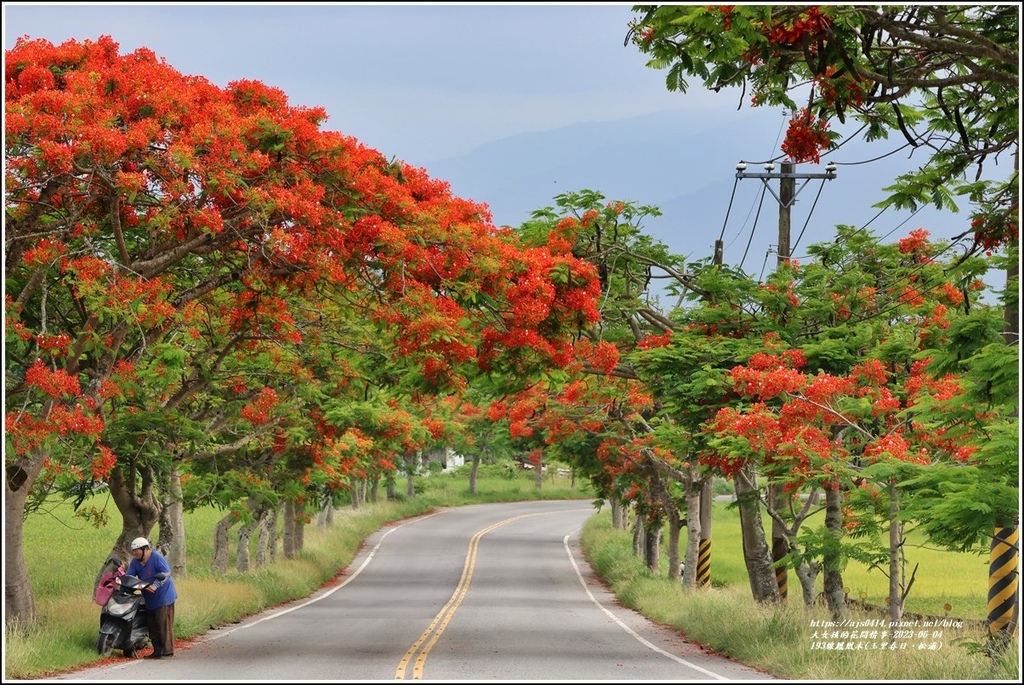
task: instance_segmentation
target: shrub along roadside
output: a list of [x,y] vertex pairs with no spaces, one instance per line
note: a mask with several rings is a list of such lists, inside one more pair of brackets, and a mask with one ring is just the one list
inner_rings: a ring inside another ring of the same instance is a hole
[[[630,533],[610,528],[610,515],[605,509],[584,528],[583,548],[598,572],[623,602],[658,621],[685,631],[692,639],[762,670],[790,678],[807,679],[846,678],[853,672],[860,678],[891,678],[893,673],[905,673],[907,679],[1003,678],[1007,675],[990,675],[984,658],[968,655],[966,648],[951,646],[921,654],[922,666],[905,663],[889,664],[886,675],[867,675],[885,670],[873,662],[901,657],[873,651],[860,657],[873,665],[860,664],[855,655],[819,654],[811,649],[810,615],[797,606],[774,612],[753,607],[744,583],[689,597],[664,578],[652,578],[632,552]],[[481,476],[477,495],[469,495],[464,474],[416,479],[417,497],[336,510],[332,527],[308,526],[303,553],[291,561],[280,556],[271,564],[243,575],[232,571],[220,577],[209,570],[213,525],[222,514],[212,509],[187,514],[189,576],[177,581],[181,597],[176,608],[176,637],[186,640],[250,614],[311,593],[351,563],[363,539],[388,522],[420,514],[436,506],[530,499],[594,498],[585,486],[577,487],[566,478],[545,475],[541,492],[534,489],[533,474],[496,469]],[[93,581],[115,534],[108,528],[97,529],[73,517],[65,504],[26,524],[26,555],[44,621],[29,632],[5,629],[5,680],[47,676],[98,662],[95,645],[100,610],[91,600]],[[783,637],[789,650],[774,645]],[[944,659],[954,661],[946,672]]]

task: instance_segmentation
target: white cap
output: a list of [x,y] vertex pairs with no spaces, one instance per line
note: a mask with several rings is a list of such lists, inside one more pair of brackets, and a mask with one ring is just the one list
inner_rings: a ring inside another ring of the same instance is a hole
[[151,546],[149,542],[145,537],[138,537],[131,542],[131,550],[134,551],[138,549]]

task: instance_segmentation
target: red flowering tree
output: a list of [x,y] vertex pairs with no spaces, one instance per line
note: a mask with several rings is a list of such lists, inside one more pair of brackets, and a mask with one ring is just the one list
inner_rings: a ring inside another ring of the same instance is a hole
[[[761,473],[792,493],[812,482],[825,489],[827,502],[838,492],[845,492],[834,508],[839,526],[805,537],[796,549],[821,558],[825,571],[825,592],[836,615],[842,615],[843,593],[839,571],[845,556],[859,552],[841,541],[847,531],[876,542],[880,523],[890,531],[885,553],[860,553],[862,560],[887,566],[890,579],[890,610],[897,619],[908,588],[902,569],[905,522],[950,521],[950,511],[940,516],[914,482],[963,470],[987,469],[994,479],[1008,484],[1011,477],[1003,457],[979,457],[987,426],[998,426],[1012,418],[1012,408],[1002,404],[972,409],[970,425],[978,432],[967,432],[963,416],[969,404],[961,373],[984,360],[975,354],[954,373],[931,362],[934,354],[949,347],[948,330],[954,326],[981,338],[957,344],[961,354],[998,338],[998,316],[978,301],[977,262],[941,263],[942,247],[928,243],[926,232],[916,231],[895,245],[883,246],[849,229],[841,229],[837,240],[811,249],[822,261],[805,267],[789,264],[773,280],[792,280],[769,307],[777,326],[764,350],[730,372],[732,389],[753,404],[722,409],[706,427],[714,445],[734,460],[755,460]],[[977,540],[1009,502],[1005,488],[993,488],[986,498],[991,516],[982,522],[975,517],[971,539]],[[937,402],[956,408],[940,420],[934,410]]]
[[[283,92],[249,80],[218,88],[200,77],[182,75],[145,48],[122,56],[110,38],[58,45],[23,38],[6,54],[6,223],[5,242],[6,388],[5,573],[8,620],[33,621],[35,608],[21,550],[21,527],[29,498],[40,489],[45,468],[125,484],[132,496],[153,497],[146,470],[167,463],[167,444],[142,454],[135,482],[127,456],[116,451],[146,427],[124,422],[129,412],[173,411],[161,428],[149,427],[154,443],[198,436],[199,420],[183,426],[180,419],[230,398],[222,418],[235,417],[247,435],[207,430],[186,453],[236,449],[260,435],[262,451],[285,439],[274,427],[311,399],[288,391],[286,377],[299,378],[295,365],[265,382],[246,377],[235,390],[225,376],[275,364],[269,347],[298,344],[308,323],[330,328],[344,320],[304,316],[324,297],[370,321],[428,388],[459,388],[474,369],[526,371],[537,365],[565,365],[571,359],[571,334],[595,318],[596,277],[588,264],[544,248],[523,249],[512,234],[491,227],[485,207],[453,197],[447,184],[428,177],[424,170],[395,164],[343,134],[322,130],[324,110],[289,106]],[[202,311],[210,321],[191,348],[178,349]],[[295,443],[297,454],[317,454],[310,440]]]
[[[667,89],[687,92],[690,77],[699,79],[706,88],[741,87],[753,106],[781,106],[794,113],[782,149],[797,161],[816,161],[838,136],[829,131],[831,121],[853,119],[865,125],[867,140],[898,136],[911,146],[931,151],[921,169],[897,178],[886,204],[911,208],[928,203],[956,209],[955,196],[966,195],[975,206],[970,228],[979,245],[1006,245],[1017,240],[1019,207],[1017,174],[1010,172],[995,180],[982,180],[981,169],[999,155],[1016,158],[1019,117],[1006,115],[1016,111],[1019,94],[1019,15],[1012,6],[958,6],[638,5],[628,33],[635,47],[651,58],[647,66],[666,70]],[[807,94],[807,101],[795,102],[795,93]]]
[[[845,122],[848,117],[863,124],[867,140],[898,136],[910,146],[928,151],[926,161],[919,169],[896,178],[883,205],[910,209],[927,203],[956,210],[956,196],[965,196],[972,206],[972,216],[962,235],[973,240],[972,252],[1001,251],[1007,286],[999,296],[1004,308],[1004,340],[1014,347],[1019,343],[1019,176],[1015,170],[1019,141],[1019,117],[1007,114],[1019,109],[1019,14],[1012,6],[664,6],[638,6],[628,34],[640,51],[651,56],[648,66],[667,69],[667,88],[686,92],[688,77],[697,77],[711,90],[734,86],[752,90],[752,105],[782,106],[802,114],[789,129],[784,147],[792,154],[813,160],[813,149],[832,138],[824,134],[833,121]],[[992,568],[1008,549],[1006,540],[1016,538],[1020,512],[1005,510],[995,519]],[[1000,155],[1013,160],[1009,173],[986,174]],[[1015,589],[992,601],[1003,608],[1015,604]],[[993,624],[1007,625],[1009,612],[1001,609]],[[796,103],[793,93],[807,93],[806,105]],[[993,580],[993,587],[1009,587],[1005,577]],[[1003,566],[1016,575],[1016,563]]]
[[[641,231],[643,218],[660,214],[656,208],[631,202],[606,202],[602,194],[588,189],[556,196],[557,206],[534,211],[533,218],[519,229],[527,238],[585,258],[596,267],[601,283],[601,323],[582,332],[576,347],[578,360],[568,379],[549,377],[543,388],[543,412],[531,411],[523,430],[536,431],[535,437],[545,451],[560,455],[589,477],[602,495],[610,498],[617,521],[623,504],[636,509],[644,537],[654,542],[662,525],[669,524],[669,576],[675,578],[679,572],[679,538],[686,498],[707,476],[696,473],[686,456],[687,445],[676,437],[659,441],[652,425],[660,423],[664,432],[671,432],[672,424],[654,400],[645,381],[625,359],[633,350],[663,344],[675,325],[652,292],[654,283],[667,282],[666,293],[678,295],[687,285],[682,259]],[[657,553],[651,546],[639,545],[653,571],[657,569]],[[696,516],[688,518],[695,527]]]
[[[763,510],[785,529],[806,597],[814,598],[814,567],[823,566],[837,613],[843,612],[841,566],[851,553],[872,562],[897,548],[904,521],[933,520],[915,488],[912,496],[902,482],[912,478],[923,447],[937,473],[948,463],[961,468],[981,432],[952,438],[958,420],[948,415],[906,425],[904,415],[962,393],[959,384],[931,366],[915,362],[915,356],[947,349],[946,328],[990,334],[992,309],[980,303],[981,275],[990,263],[976,258],[939,259],[951,246],[934,247],[920,229],[892,246],[848,227],[839,227],[836,240],[811,248],[816,261],[804,267],[789,262],[763,285],[714,264],[690,264],[685,273],[674,263],[660,268],[657,257],[615,241],[630,232],[597,207],[576,207],[572,201],[600,199],[588,192],[560,198],[569,216],[546,217],[542,211],[526,230],[548,227],[550,241],[561,240],[596,263],[605,285],[601,324],[588,334],[604,344],[616,341],[606,362],[583,354],[593,343],[581,339],[579,370],[587,376],[534,389],[529,398],[505,404],[500,416],[517,419],[518,432],[542,436],[547,450],[566,455],[598,484],[602,493],[615,493],[646,506],[659,478],[668,472],[687,487],[687,471],[700,463],[702,471],[724,473],[734,480],[743,518],[752,589],[757,599],[779,598],[772,558],[758,511]],[[642,294],[651,273],[660,270],[675,279],[679,290],[689,290],[691,306],[665,314],[644,308],[643,297],[629,298],[625,282]],[[827,526],[801,536],[801,525],[814,510],[795,496],[814,488],[826,490]],[[852,526],[861,538],[887,524],[895,536],[889,544],[848,545]],[[790,508],[768,496],[766,485],[789,494]],[[975,426],[1006,420],[998,412],[975,417]],[[875,497],[861,501],[859,487],[869,476]],[[965,359],[975,357],[979,343],[959,343]],[[995,458],[976,468],[1001,470],[1006,461]],[[750,401],[765,401],[757,412],[744,409]],[[1006,499],[1002,490],[991,502],[1001,508]],[[893,503],[895,510],[878,510],[879,502]],[[634,331],[648,331],[638,341]]]

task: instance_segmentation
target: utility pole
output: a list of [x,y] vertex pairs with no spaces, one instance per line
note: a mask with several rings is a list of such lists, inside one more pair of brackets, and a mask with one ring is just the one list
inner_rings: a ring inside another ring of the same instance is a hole
[[[835,178],[836,166],[833,162],[826,165],[824,174],[818,173],[799,174],[795,172],[795,164],[788,159],[781,161],[779,174],[773,174],[775,166],[773,162],[764,163],[765,173],[746,173],[746,165],[742,160],[737,166],[736,179],[749,178],[759,178],[776,198],[779,204],[777,264],[781,264],[791,257],[790,237],[791,233],[791,208],[797,196],[810,179],[820,179],[831,180]],[[789,553],[789,546],[784,527],[773,517],[771,555],[775,565],[776,579],[781,599],[785,601],[788,594],[788,567],[781,561]],[[773,484],[768,487],[768,498],[776,512],[785,511],[787,501],[781,487]],[[779,179],[779,192],[777,196],[769,184],[769,179]],[[716,244],[715,258],[718,263],[720,245]],[[799,188],[795,187],[797,178],[804,181]]]
[[780,176],[779,207],[778,236],[778,264],[781,264],[790,257],[790,238],[791,234],[790,209],[794,199],[795,180],[793,176],[794,172],[794,164],[787,159],[781,163]]
[[[790,212],[792,205],[809,180],[816,179],[833,180],[836,176],[836,165],[832,163],[826,164],[825,173],[797,173],[793,162],[787,159],[782,162],[779,173],[774,173],[775,163],[769,162],[764,164],[765,173],[746,173],[747,165],[741,160],[736,167],[736,179],[753,178],[761,179],[765,186],[779,202],[778,264],[790,258]],[[778,195],[768,182],[774,179],[779,179],[779,192]],[[714,258],[718,259],[721,241],[716,241]],[[795,186],[797,178],[804,181],[799,187]]]

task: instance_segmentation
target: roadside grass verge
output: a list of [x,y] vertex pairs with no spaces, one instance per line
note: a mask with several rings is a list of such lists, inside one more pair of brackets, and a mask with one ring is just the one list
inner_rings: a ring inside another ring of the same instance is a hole
[[[971,645],[982,645],[987,635],[977,624],[929,628],[924,638],[918,637],[925,628],[914,626],[914,639],[900,639],[893,650],[877,635],[888,623],[877,615],[851,610],[851,621],[863,622],[855,631],[876,632],[876,639],[840,639],[822,636],[821,623],[831,619],[825,606],[806,607],[802,601],[792,601],[778,607],[753,603],[747,581],[688,593],[676,582],[669,581],[665,574],[652,575],[640,558],[632,554],[632,533],[611,528],[610,512],[601,512],[584,525],[581,542],[591,564],[622,604],[683,633],[688,639],[761,671],[786,679],[829,681],[855,680],[1019,680],[1019,641],[1015,639],[1009,651],[1000,659],[989,658]],[[861,644],[861,648],[845,648],[849,645]],[[717,554],[728,557],[724,549]],[[713,551],[712,566],[717,562]]]

